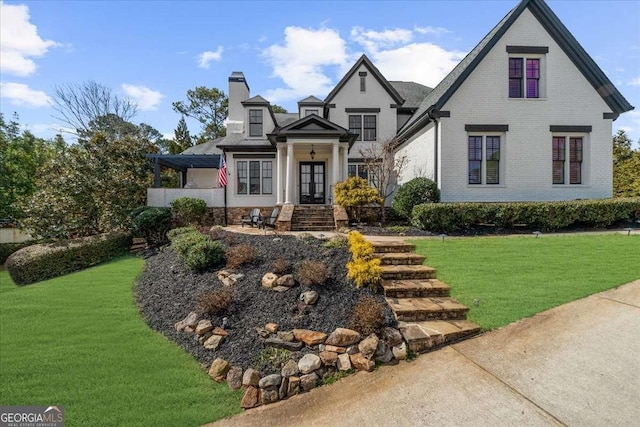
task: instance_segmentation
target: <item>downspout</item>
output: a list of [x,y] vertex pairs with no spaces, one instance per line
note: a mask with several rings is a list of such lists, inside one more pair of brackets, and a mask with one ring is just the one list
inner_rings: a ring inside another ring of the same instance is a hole
[[[227,200],[227,189],[228,185],[225,185],[224,188],[224,226],[227,227],[228,225],[228,219]],[[222,153],[222,154],[224,156],[224,160],[226,164],[226,157],[224,149]],[[227,167],[228,169],[228,164]]]
[[429,118],[434,122],[434,182],[438,185],[438,167],[439,163],[438,152],[438,137],[439,133],[438,126],[438,120],[436,116],[433,111],[428,113]]

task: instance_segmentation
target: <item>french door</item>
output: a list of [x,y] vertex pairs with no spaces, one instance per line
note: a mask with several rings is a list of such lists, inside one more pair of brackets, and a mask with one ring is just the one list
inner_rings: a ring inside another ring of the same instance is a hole
[[300,162],[300,194],[299,196],[300,204],[325,204],[325,162]]

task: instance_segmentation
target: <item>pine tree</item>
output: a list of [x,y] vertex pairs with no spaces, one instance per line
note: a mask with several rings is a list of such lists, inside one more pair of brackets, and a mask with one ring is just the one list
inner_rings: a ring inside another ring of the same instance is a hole
[[192,139],[189,132],[185,118],[182,116],[174,132],[174,140],[170,142],[169,149],[170,154],[176,154],[180,153],[193,145]]

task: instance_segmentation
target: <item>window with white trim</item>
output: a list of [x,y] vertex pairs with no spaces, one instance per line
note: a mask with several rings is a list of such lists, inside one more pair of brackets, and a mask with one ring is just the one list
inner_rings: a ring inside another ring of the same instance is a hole
[[273,161],[245,160],[236,160],[237,182],[237,194],[244,195],[249,195],[272,194],[273,168]]
[[480,184],[495,185],[501,183],[501,168],[500,155],[502,139],[500,135],[468,135],[468,184],[473,185],[482,185]]
[[570,136],[565,135],[561,136],[552,136],[552,180],[553,184],[560,185],[567,184],[574,185],[583,183],[583,168],[584,138],[581,136]]

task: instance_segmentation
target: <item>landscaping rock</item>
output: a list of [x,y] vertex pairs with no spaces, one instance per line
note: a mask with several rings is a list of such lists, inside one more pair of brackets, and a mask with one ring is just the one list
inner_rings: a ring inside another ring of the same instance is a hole
[[300,388],[304,391],[309,391],[314,388],[315,388],[317,382],[319,378],[318,375],[312,372],[312,373],[305,375],[301,376],[300,379]]
[[350,356],[350,360],[353,367],[360,371],[365,371],[370,372],[375,368],[375,363],[367,358],[361,353],[357,353]]
[[260,391],[257,387],[249,386],[246,390],[241,402],[241,407],[244,409],[248,409],[256,407],[260,405]]
[[278,278],[277,274],[271,273],[266,273],[262,278],[261,282],[263,287],[272,288],[274,287]]
[[375,356],[375,360],[381,362],[385,364],[389,364],[393,361],[395,361],[393,352],[389,348],[385,346],[386,347],[386,351],[381,355],[377,355]]
[[259,336],[263,338],[268,338],[271,334],[265,329],[261,327],[256,327],[255,329]]
[[293,276],[294,275],[288,274],[282,276],[277,279],[276,284],[277,286],[281,286],[289,288],[295,286],[295,281]]
[[361,354],[368,359],[372,359],[376,351],[378,345],[379,339],[375,334],[372,334],[366,338],[359,343],[358,348]]
[[386,353],[389,348],[385,342],[386,341],[380,340],[379,340],[376,348],[375,355],[373,355],[377,358],[382,356]]
[[195,329],[196,334],[199,335],[204,335],[204,334],[213,330],[213,326],[210,320],[200,320],[197,325]]
[[346,352],[348,355],[352,355],[355,354],[359,352],[358,346],[357,345],[353,345],[348,347],[347,348]]
[[295,338],[293,332],[291,331],[278,331],[277,334],[278,338],[284,341],[285,341],[289,342],[294,341]]
[[284,292],[289,290],[291,288],[284,286],[276,286],[270,289],[274,290],[272,291],[280,292]]
[[272,333],[276,333],[278,330],[278,324],[274,323],[268,323],[265,325],[265,329],[269,332]]
[[260,378],[260,373],[256,370],[252,368],[248,368],[244,373],[242,379],[242,385],[245,386],[249,386],[258,387]]
[[235,284],[235,280],[231,278],[231,273],[226,270],[222,270],[217,273],[217,277],[221,282],[224,286],[229,287],[233,286]]
[[261,392],[261,401],[262,405],[266,405],[277,402],[279,399],[279,393],[278,388],[272,388],[268,389],[262,389]]
[[286,362],[281,371],[281,375],[286,378],[288,377],[295,376],[299,374],[298,364],[293,360],[288,360],[290,361]]
[[407,347],[405,342],[402,342],[400,345],[392,347],[392,351],[393,355],[396,360],[405,360],[407,357]]
[[203,335],[199,336],[195,335],[196,341],[197,339],[199,343],[202,344],[213,335],[212,332],[208,332]]
[[335,346],[346,347],[357,343],[360,341],[361,337],[359,333],[353,330],[344,328],[337,328],[330,335],[325,342],[326,345],[331,345]]
[[317,302],[319,295],[317,291],[306,291],[302,293],[301,294],[299,298],[300,300],[301,301],[308,305],[313,305]]
[[215,327],[212,331],[212,333],[213,335],[228,336],[228,332],[223,329],[219,327]]
[[204,347],[210,350],[216,350],[224,339],[225,337],[221,335],[211,335],[203,344]]
[[321,377],[322,380],[325,381],[333,376],[337,373],[337,371],[336,367],[332,366],[328,366],[324,372],[323,373]]
[[280,400],[285,399],[287,395],[288,388],[289,382],[289,378],[285,377],[283,377],[278,391],[278,395]]
[[337,365],[338,370],[343,371],[347,371],[351,369],[352,367],[349,354],[345,353],[338,356]]
[[193,312],[190,312],[184,319],[178,322],[174,325],[176,331],[182,331],[187,327],[194,327],[197,323],[197,313]]
[[218,358],[214,360],[209,370],[209,375],[214,381],[219,382],[224,382],[228,373],[230,366],[228,362],[223,359]]
[[235,273],[231,274],[227,277],[230,279],[234,282],[234,284],[241,279],[245,277],[245,275],[241,273]]
[[282,378],[280,374],[274,374],[266,376],[259,380],[259,384],[258,384],[261,389],[266,389],[272,387],[276,387],[280,386],[280,385]]
[[289,384],[288,383],[287,396],[289,397],[298,394],[300,390],[300,378],[296,376],[292,376],[288,378]]
[[243,372],[241,366],[232,366],[227,374],[226,380],[231,390],[237,390],[241,388],[242,384],[242,377]]
[[321,367],[322,363],[320,357],[314,354],[310,353],[305,355],[300,359],[298,363],[298,367],[299,371],[303,374],[308,374]]
[[293,333],[296,340],[303,342],[308,346],[312,346],[317,345],[323,343],[328,338],[326,333],[308,330],[302,329],[294,329]]
[[329,351],[324,351],[319,353],[319,356],[321,360],[323,365],[328,366],[335,366],[337,362],[338,358],[338,353],[333,352]]
[[381,334],[381,339],[387,343],[388,347],[394,347],[400,345],[403,341],[402,335],[399,330],[389,327],[383,327]]
[[346,352],[346,347],[342,347],[330,345],[325,345],[323,351],[329,351],[341,354]]
[[303,342],[294,342],[284,341],[276,337],[268,337],[264,342],[265,346],[268,346],[281,349],[285,349],[291,351],[300,351],[303,346]]
[[195,330],[195,328],[190,326],[187,326],[184,330],[184,332],[191,333],[193,333]]

